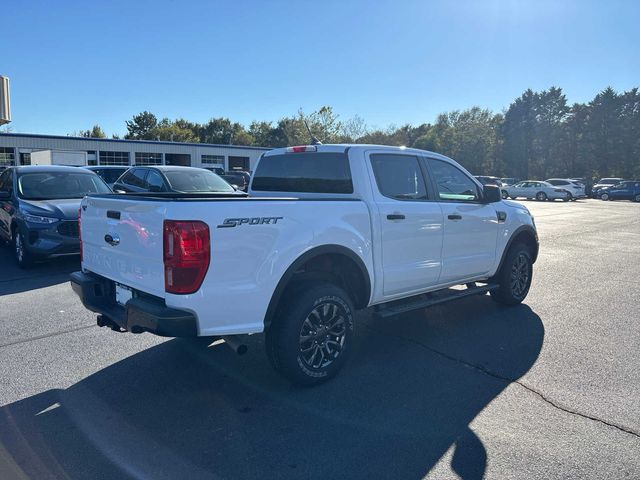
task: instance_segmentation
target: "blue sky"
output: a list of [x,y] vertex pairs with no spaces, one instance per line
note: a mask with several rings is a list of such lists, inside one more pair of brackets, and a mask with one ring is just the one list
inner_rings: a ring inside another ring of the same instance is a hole
[[252,1],[204,2],[170,1],[38,2],[25,0],[4,2],[0,48],[0,74],[11,77],[13,132],[67,134],[99,123],[107,133],[126,133],[124,121],[142,110],[152,111],[159,117],[183,117],[197,122],[221,115],[246,124],[254,120],[277,120],[302,108],[306,113],[328,104],[345,119],[359,114],[370,126],[431,122],[438,113],[477,105],[500,111],[527,88],[543,89],[553,85],[562,87],[571,102],[587,101],[608,85],[620,91],[640,85],[640,1],[541,0],[415,1]]

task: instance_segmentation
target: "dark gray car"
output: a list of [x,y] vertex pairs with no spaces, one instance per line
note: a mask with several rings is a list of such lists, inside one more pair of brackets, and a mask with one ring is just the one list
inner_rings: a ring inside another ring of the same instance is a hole
[[236,191],[232,186],[219,176],[207,169],[179,166],[137,166],[129,168],[113,185],[113,191],[117,193],[168,193],[172,192],[181,193],[219,193],[245,195],[244,192]]
[[78,211],[81,199],[91,193],[111,193],[111,190],[99,176],[92,172],[81,168],[56,166],[26,166],[9,168],[0,174],[0,239],[12,245],[18,265],[25,268],[35,260],[59,255],[78,254],[80,250],[78,228]]

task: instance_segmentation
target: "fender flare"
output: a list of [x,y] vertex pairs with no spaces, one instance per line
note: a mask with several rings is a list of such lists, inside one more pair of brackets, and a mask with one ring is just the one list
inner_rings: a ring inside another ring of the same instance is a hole
[[367,306],[371,295],[371,281],[369,273],[363,260],[352,250],[346,247],[339,245],[329,244],[315,247],[301,254],[287,269],[279,281],[270,300],[264,320],[265,329],[269,326],[274,316],[279,302],[290,281],[303,265],[313,258],[327,254],[336,254],[345,256],[354,262],[358,267],[364,279],[365,285],[365,304],[363,308]]
[[535,244],[535,251],[532,252],[532,263],[536,262],[539,250],[539,242],[537,234],[535,228],[529,225],[521,225],[512,233],[502,253],[501,259],[497,269],[496,270],[496,275],[501,269],[507,254],[513,243],[517,237],[526,232],[526,235],[530,235]]

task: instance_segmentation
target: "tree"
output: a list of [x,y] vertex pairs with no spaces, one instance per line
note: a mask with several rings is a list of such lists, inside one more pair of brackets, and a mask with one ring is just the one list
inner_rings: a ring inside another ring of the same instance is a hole
[[423,125],[413,130],[423,134],[416,139],[413,145],[418,148],[439,152],[455,159],[472,172],[479,172],[498,173],[499,167],[496,162],[498,141],[498,129],[502,119],[502,115],[495,115],[491,111],[477,107],[461,111],[455,111],[439,115],[434,125]]
[[624,177],[629,178],[640,178],[640,93],[637,87],[623,94],[621,100],[622,102],[620,114],[621,124],[620,130],[621,140],[621,153],[619,169]]
[[622,120],[621,116],[622,106],[622,98],[609,86],[597,95],[588,105],[588,113],[585,126],[585,138],[590,159],[595,168],[595,172],[600,176],[613,175],[617,176],[622,174],[619,161],[624,152],[622,146]]
[[126,127],[128,132],[124,137],[128,139],[153,139],[150,132],[158,126],[158,121],[155,115],[147,111],[145,111],[135,116],[130,120],[126,121]]
[[225,145],[240,142],[245,142],[240,144],[251,144],[253,140],[248,135],[242,125],[238,123],[233,123],[227,118],[212,118],[205,124],[198,126],[198,135],[202,143],[225,144]]
[[[550,176],[611,176],[640,177],[640,93],[637,87],[619,95],[610,87],[600,92],[587,104],[568,105],[566,97],[559,87],[551,87],[538,93],[528,88],[500,115],[479,107],[439,114],[434,123],[369,128],[361,117],[357,116],[343,122],[328,104],[307,115],[301,109],[294,115],[284,117],[277,121],[253,121],[248,127],[224,117],[212,118],[202,125],[183,118],[159,120],[146,110],[126,122],[128,132],[125,138],[275,147],[308,144],[311,140],[306,123],[314,136],[325,143],[365,143],[413,147],[439,152],[452,157],[472,172],[526,178],[546,178]],[[104,133],[97,124],[93,130],[79,133],[87,136],[104,137]]]
[[253,139],[253,145],[268,147],[281,147],[286,145],[286,140],[280,130],[276,127],[274,127],[272,122],[260,121],[253,121],[249,127],[248,132]]
[[535,113],[536,94],[529,88],[510,105],[504,116],[504,120],[501,126],[501,133],[504,143],[503,150],[504,154],[503,163],[505,169],[504,174],[515,177],[529,178],[529,167],[533,154],[533,143],[536,120]]
[[198,143],[199,139],[193,131],[188,128],[181,127],[167,118],[165,118],[158,122],[156,127],[148,131],[145,137],[153,140],[192,143]]
[[565,124],[570,109],[567,105],[566,98],[561,89],[554,87],[534,95],[534,107],[535,121],[533,133],[533,149],[529,169],[535,178],[547,178],[555,175],[564,177],[572,175],[572,172],[568,172],[562,169],[562,162],[557,161],[561,155]]
[[355,116],[342,123],[340,135],[345,138],[348,143],[353,142],[357,139],[364,136],[368,133],[368,128],[363,118],[356,114]]
[[96,124],[96,125],[93,126],[91,130],[81,130],[79,131],[78,136],[90,138],[106,138],[106,136],[104,132],[100,126]]

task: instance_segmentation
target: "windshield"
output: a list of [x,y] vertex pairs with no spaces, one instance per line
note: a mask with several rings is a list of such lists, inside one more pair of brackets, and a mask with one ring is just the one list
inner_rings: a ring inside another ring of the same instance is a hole
[[600,184],[613,185],[617,184],[621,182],[621,179],[605,178],[604,178],[599,181]]
[[107,186],[101,178],[94,174],[77,172],[40,172],[36,173],[24,173],[18,177],[18,191],[21,198],[29,200],[42,200],[82,198],[88,194],[95,193],[111,193],[111,189]]
[[192,169],[188,170],[177,170],[164,172],[167,179],[170,185],[171,190],[186,193],[191,192],[195,193],[214,192],[234,192],[235,190],[224,180],[214,173],[210,171],[202,169]]

